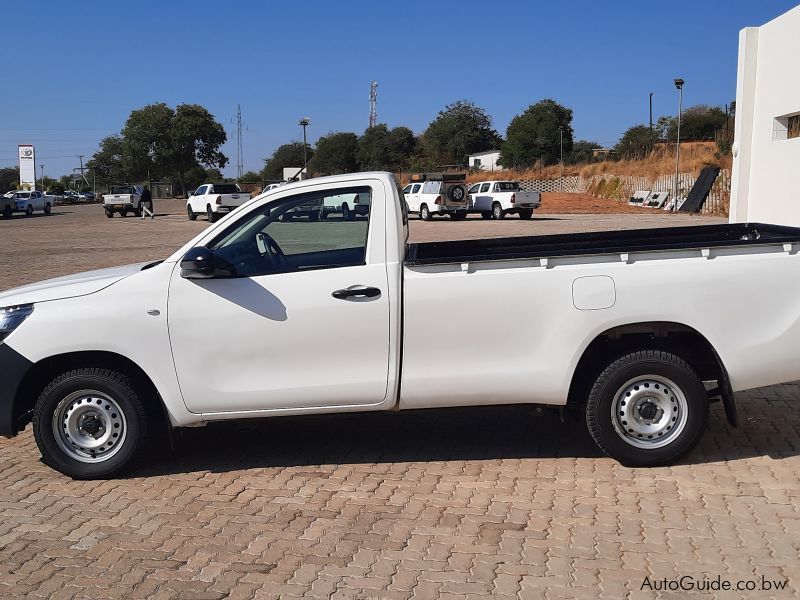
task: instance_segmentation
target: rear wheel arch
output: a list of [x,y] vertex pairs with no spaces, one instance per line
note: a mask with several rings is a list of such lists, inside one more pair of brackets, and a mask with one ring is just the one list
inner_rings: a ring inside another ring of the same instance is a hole
[[597,335],[584,350],[573,372],[568,394],[567,403],[573,406],[583,405],[594,382],[608,365],[618,358],[628,353],[643,350],[659,350],[671,353],[686,361],[702,380],[718,380],[722,386],[727,380],[727,372],[721,359],[712,345],[705,336],[692,327],[676,322],[659,322],[632,323],[613,327]]
[[50,382],[60,374],[71,370],[85,368],[102,368],[121,373],[129,378],[138,392],[145,407],[148,419],[154,431],[161,431],[170,439],[172,430],[168,411],[154,383],[141,367],[125,356],[111,352],[99,351],[85,351],[52,356],[35,363],[28,371],[20,383],[13,405],[13,417],[19,431],[30,422],[39,395]]

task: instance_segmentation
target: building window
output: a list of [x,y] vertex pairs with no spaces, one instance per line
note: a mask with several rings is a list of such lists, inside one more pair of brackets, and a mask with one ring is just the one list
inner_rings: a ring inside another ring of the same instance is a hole
[[773,140],[776,141],[796,138],[800,137],[800,113],[797,113],[774,118],[773,133]]
[[474,158],[474,166],[479,167],[482,165],[482,162],[480,158]]

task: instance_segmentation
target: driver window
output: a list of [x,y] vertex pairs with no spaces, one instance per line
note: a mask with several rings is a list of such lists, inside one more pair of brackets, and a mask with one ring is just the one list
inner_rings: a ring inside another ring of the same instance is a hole
[[219,262],[218,267],[229,271],[233,276],[246,277],[327,268],[363,265],[365,261],[371,198],[371,187],[356,187],[295,195],[271,202],[255,210],[245,219],[237,222],[209,245]]

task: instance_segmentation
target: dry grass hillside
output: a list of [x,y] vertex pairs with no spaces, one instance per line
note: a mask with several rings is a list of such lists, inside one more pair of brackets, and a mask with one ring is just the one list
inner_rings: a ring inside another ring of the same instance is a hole
[[[652,181],[662,175],[674,174],[675,170],[675,145],[659,145],[649,156],[641,160],[600,161],[586,164],[564,165],[564,176],[575,176],[579,175],[586,178],[598,175],[611,174],[618,176],[637,176],[646,177]],[[716,147],[714,142],[689,142],[681,144],[680,172],[691,172],[696,176],[706,165],[715,165],[725,168],[731,168],[731,156],[716,157]],[[554,179],[559,177],[561,171],[559,165],[551,165],[541,169],[535,168],[524,170],[510,170],[470,173],[467,178],[470,182],[486,180],[511,179],[515,180],[534,179]]]

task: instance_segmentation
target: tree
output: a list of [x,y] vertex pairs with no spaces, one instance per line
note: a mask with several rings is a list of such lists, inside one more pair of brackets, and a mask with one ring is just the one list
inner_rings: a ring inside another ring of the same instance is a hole
[[[726,126],[727,117],[724,110],[719,107],[712,107],[705,105],[697,105],[684,110],[681,117],[680,135],[682,140],[715,140],[715,133]],[[675,141],[677,137],[677,117],[661,117],[658,121],[658,127],[663,138],[667,140]]]
[[320,174],[329,175],[354,172],[358,170],[357,154],[358,150],[358,138],[355,133],[347,132],[340,132],[329,134],[320,138],[317,142],[313,160],[309,163],[309,168],[313,171]]
[[199,164],[209,169],[216,168],[220,169],[224,168],[228,161],[227,157],[221,152],[220,147],[227,141],[227,135],[224,129],[204,107],[194,104],[182,104],[177,107],[170,134],[172,144],[170,158],[170,165],[177,173],[182,189],[185,189],[184,174],[193,167]]
[[386,166],[393,171],[398,168],[405,169],[409,166],[415,153],[417,142],[413,132],[407,127],[400,126],[392,129],[389,133],[387,142],[388,144],[387,157],[390,164]]
[[481,108],[466,100],[462,100],[446,106],[430,124],[424,133],[426,151],[436,164],[465,164],[469,154],[498,147],[502,140],[493,127],[491,117]]
[[384,124],[380,124],[366,129],[363,135],[358,138],[357,161],[361,170],[385,170],[390,162],[389,153],[389,132],[388,127]]
[[530,106],[521,114],[514,117],[507,128],[506,140],[501,147],[500,164],[508,168],[529,168],[538,160],[552,164],[560,161],[561,151],[561,134],[559,127],[563,127],[563,150],[565,158],[573,149],[573,130],[571,124],[573,111],[550,99],[544,99]]
[[573,143],[572,150],[565,158],[565,162],[568,164],[579,164],[591,162],[593,158],[593,153],[594,149],[601,148],[600,144],[596,142],[585,140],[580,140]]
[[15,184],[19,182],[19,167],[9,167],[7,168],[0,168],[0,193],[4,193],[12,188],[12,183]]
[[655,143],[658,139],[658,135],[656,131],[651,131],[648,125],[636,125],[629,128],[615,146],[615,150],[618,157],[625,159],[641,159],[651,152]]
[[257,183],[261,181],[261,174],[253,171],[249,171],[242,174],[237,180],[241,182],[253,183]]
[[[299,168],[303,166],[303,143],[299,141],[295,141],[284,145],[277,148],[270,158],[265,159],[265,166],[261,173],[262,179],[267,180],[283,180],[283,169],[287,167],[295,167]],[[307,157],[309,161],[314,157],[314,150],[307,144],[306,149]]]
[[117,183],[121,183],[130,179],[126,175],[124,165],[124,143],[122,138],[116,134],[102,139],[100,143],[100,148],[87,163],[87,167],[93,171],[96,178],[97,183],[102,187]]

